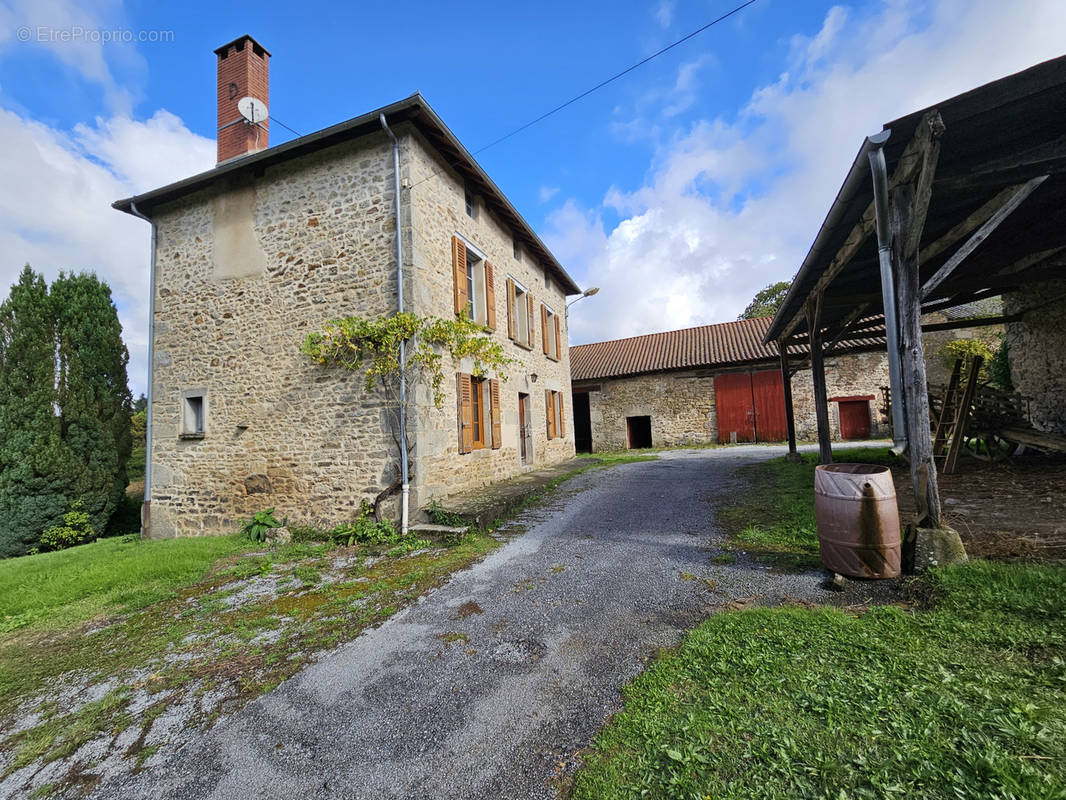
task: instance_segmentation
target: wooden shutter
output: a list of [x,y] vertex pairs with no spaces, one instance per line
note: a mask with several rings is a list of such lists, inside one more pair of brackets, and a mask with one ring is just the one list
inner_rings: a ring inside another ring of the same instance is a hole
[[492,423],[491,442],[492,449],[499,449],[502,445],[502,425],[500,401],[500,386],[498,379],[492,379],[489,381]]
[[533,296],[531,292],[527,292],[527,346],[531,348],[534,346],[535,332],[535,306]]
[[559,437],[565,437],[566,431],[563,392],[557,392],[556,395],[558,399],[558,412],[557,416],[558,420],[557,425]]
[[555,359],[561,359],[561,347],[560,324],[560,319],[558,315],[554,315],[555,341]]
[[470,374],[457,373],[457,414],[459,430],[459,453],[470,453],[473,448],[473,412],[472,383]]
[[453,236],[452,243],[453,267],[453,286],[455,314],[460,315],[467,313],[468,305],[470,299],[467,294],[466,274],[467,270],[465,243],[458,236]]
[[495,331],[496,327],[496,313],[495,292],[494,271],[492,265],[486,261],[484,269],[485,271],[485,290],[486,312],[486,327],[490,330]]
[[548,325],[548,314],[547,307],[542,304],[541,307],[541,319],[542,341],[542,349],[544,354],[548,354],[549,350],[548,334],[549,330]]
[[520,313],[516,306],[516,289],[514,281],[509,277],[506,282],[507,302],[508,337],[513,340],[517,340],[518,332],[519,328],[517,314]]
[[552,440],[555,436],[555,420],[553,396],[551,390],[545,390],[546,425],[547,433],[547,439]]

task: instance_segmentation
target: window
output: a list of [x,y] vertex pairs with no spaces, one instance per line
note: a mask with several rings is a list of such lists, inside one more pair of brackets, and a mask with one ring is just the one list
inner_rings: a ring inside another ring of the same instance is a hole
[[508,336],[519,345],[527,348],[532,346],[532,297],[525,287],[513,278],[508,277],[507,282],[508,314]]
[[562,393],[551,390],[545,390],[545,401],[546,417],[547,439],[561,438],[565,436],[565,416]]
[[559,318],[549,306],[542,304],[541,309],[542,333],[542,350],[550,358],[557,360],[561,357],[561,338]]
[[492,330],[496,329],[496,306],[494,276],[494,269],[481,253],[459,236],[453,236],[452,245],[453,263],[454,307],[456,315],[464,314],[474,321]]
[[520,261],[521,259],[521,250],[519,242],[517,236],[512,235],[513,256],[514,259]]
[[551,286],[551,281],[549,272],[546,267],[544,270],[544,287],[549,290]]
[[206,430],[206,393],[202,390],[191,390],[183,393],[181,407],[181,422],[180,426],[181,436],[187,438],[202,438]]
[[472,219],[477,219],[477,201],[475,196],[467,186],[464,191],[464,198],[466,215]]
[[502,419],[500,405],[499,381],[495,379],[486,379],[464,373],[457,373],[457,393],[459,453],[467,453],[490,446],[493,450],[502,447]]

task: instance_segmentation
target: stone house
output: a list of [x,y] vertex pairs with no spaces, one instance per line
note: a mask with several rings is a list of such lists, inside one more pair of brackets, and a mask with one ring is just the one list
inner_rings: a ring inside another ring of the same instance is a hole
[[[300,351],[304,338],[333,319],[351,315],[378,317],[397,312],[401,291],[407,312],[441,318],[467,313],[491,330],[514,361],[505,375],[473,376],[470,362],[447,364],[443,407],[437,409],[427,386],[414,384],[408,435],[411,464],[411,508],[571,457],[574,451],[565,302],[579,288],[494,183],[419,94],[320,131],[268,148],[269,120],[253,117],[267,102],[269,52],[247,35],[215,51],[218,57],[218,166],[207,172],[116,203],[115,208],[148,219],[153,226],[148,461],[144,525],[146,534],[161,537],[234,531],[240,520],[268,506],[295,522],[333,523],[352,518],[363,503],[400,478],[399,452],[385,395],[364,392],[358,375],[317,365]],[[259,102],[248,119],[237,105],[250,96]],[[403,255],[398,279],[397,230]]]
[[[787,435],[783,389],[778,350],[762,343],[770,317],[697,327],[572,347],[570,353],[577,450],[591,452],[640,447],[757,441],[784,441]],[[880,420],[881,388],[889,383],[883,339],[872,338],[843,341],[825,362],[833,438],[862,439],[884,436],[887,430]],[[790,379],[798,438],[813,439],[817,430],[810,367],[797,370]],[[793,364],[803,359],[804,346],[790,347]]]

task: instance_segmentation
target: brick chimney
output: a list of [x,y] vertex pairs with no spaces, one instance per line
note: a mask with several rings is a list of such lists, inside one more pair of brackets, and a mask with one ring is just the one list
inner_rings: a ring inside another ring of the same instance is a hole
[[238,109],[238,101],[248,95],[269,105],[269,63],[270,53],[249,35],[245,35],[213,51],[218,55],[217,74],[218,122],[217,145],[218,163],[267,148],[269,119],[255,125],[246,122]]

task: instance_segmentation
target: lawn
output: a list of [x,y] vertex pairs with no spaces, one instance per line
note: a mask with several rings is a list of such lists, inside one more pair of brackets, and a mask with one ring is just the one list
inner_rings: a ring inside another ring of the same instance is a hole
[[[820,567],[820,559],[813,503],[814,474],[818,461],[817,453],[802,453],[800,462],[794,463],[781,458],[741,467],[737,473],[750,481],[750,490],[736,505],[722,509],[716,519],[726,529],[728,545],[733,549],[758,554],[761,559],[782,568],[803,570]],[[845,448],[834,455],[839,462],[897,465],[900,461],[885,447]]]
[[[725,612],[712,616],[626,688],[624,706],[592,743],[573,782],[573,800],[642,798],[719,799],[924,797],[929,798],[1064,798],[1066,787],[1066,568],[974,562],[932,571],[910,585],[915,607],[852,609],[784,607]],[[734,546],[808,558],[818,551],[813,522],[812,458],[796,465],[781,459],[752,468],[765,471],[731,514]],[[871,462],[892,458],[884,450],[848,453],[848,460]]]

